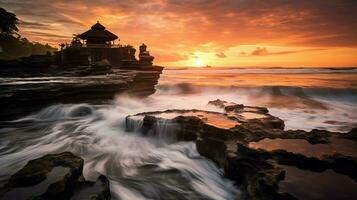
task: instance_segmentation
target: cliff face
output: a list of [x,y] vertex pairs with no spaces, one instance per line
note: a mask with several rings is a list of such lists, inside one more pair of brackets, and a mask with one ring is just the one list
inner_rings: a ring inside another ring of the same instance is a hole
[[145,96],[155,93],[155,88],[163,68],[158,66],[148,67],[144,70],[133,67],[124,69],[113,69],[108,66],[83,66],[63,69],[51,68],[47,70],[41,70],[40,74],[37,71],[21,75],[27,78],[14,77],[14,73],[9,73],[10,77],[6,77],[5,73],[1,74],[0,84],[1,88],[0,93],[0,104],[2,111],[0,114],[0,121],[5,121],[12,120],[25,115],[29,114],[52,104],[61,103],[100,103],[111,100],[117,93],[127,93],[132,95]]
[[160,75],[157,71],[136,71],[132,82],[130,82],[128,93],[132,94],[136,96],[147,96],[152,94],[156,92],[155,86],[158,82]]

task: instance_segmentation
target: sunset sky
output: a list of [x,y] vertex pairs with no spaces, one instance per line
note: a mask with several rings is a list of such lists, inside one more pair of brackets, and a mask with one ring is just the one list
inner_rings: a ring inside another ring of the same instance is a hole
[[21,35],[31,40],[50,44],[56,46],[62,42],[70,42],[72,34],[77,34],[86,31],[98,20],[112,32],[119,36],[121,44],[131,44],[137,48],[143,42],[148,45],[148,49],[155,58],[155,64],[167,66],[201,66],[205,65],[237,67],[256,66],[285,67],[340,67],[357,66],[357,0],[351,0],[99,0],[95,1],[67,0],[0,0],[0,6],[17,15],[20,20],[20,30]]

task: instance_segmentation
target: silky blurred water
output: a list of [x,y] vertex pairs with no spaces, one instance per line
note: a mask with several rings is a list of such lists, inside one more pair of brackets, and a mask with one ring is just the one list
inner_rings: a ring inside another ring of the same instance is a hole
[[208,100],[216,99],[218,98],[248,105],[263,106],[268,108],[271,113],[283,119],[286,123],[286,129],[299,129],[310,130],[314,128],[325,129],[333,131],[348,131],[357,125],[357,69],[343,69],[339,70],[333,69],[304,68],[296,69],[281,69],[201,69],[179,70],[165,70],[158,86],[158,91],[155,95],[158,99],[170,96],[176,96],[176,101],[190,102],[191,105],[197,105],[201,100],[203,105]]
[[155,94],[145,98],[138,99],[124,95],[117,96],[111,103],[105,105],[71,104],[54,105],[29,116],[25,116],[17,120],[0,124],[0,183],[4,184],[10,176],[25,165],[28,161],[50,153],[70,151],[84,159],[84,174],[86,179],[95,180],[99,173],[107,176],[110,182],[113,199],[236,199],[240,191],[231,181],[224,178],[223,173],[214,163],[199,155],[193,142],[177,142],[172,135],[172,130],[163,123],[159,127],[161,134],[144,136],[134,127],[140,127],[140,119],[131,122],[131,131],[126,131],[125,117],[136,113],[172,109],[200,109],[220,112],[224,111],[206,104],[211,100],[220,99],[248,105],[266,106],[272,114],[285,120],[287,129],[299,129],[310,130],[314,128],[328,129],[334,131],[347,131],[357,125],[357,77],[356,70],[288,70],[284,69],[276,70],[242,70],[231,69],[223,70],[164,70]]

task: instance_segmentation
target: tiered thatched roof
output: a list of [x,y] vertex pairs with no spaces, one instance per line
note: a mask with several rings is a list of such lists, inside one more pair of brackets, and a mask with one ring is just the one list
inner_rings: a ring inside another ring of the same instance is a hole
[[87,40],[106,41],[112,41],[118,39],[118,36],[117,36],[109,31],[102,25],[98,22],[92,26],[91,29],[83,33],[78,36],[80,39]]

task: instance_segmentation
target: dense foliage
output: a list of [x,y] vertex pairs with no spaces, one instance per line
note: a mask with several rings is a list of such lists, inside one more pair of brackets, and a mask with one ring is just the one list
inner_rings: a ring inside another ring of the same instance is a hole
[[5,9],[1,8],[0,9],[0,33],[3,34],[11,35],[16,33],[18,30],[17,26],[18,22],[18,19],[15,14],[8,12]]
[[47,52],[51,52],[57,50],[46,43],[46,45],[36,42],[31,42],[18,34],[18,30],[17,26],[19,21],[15,14],[8,12],[4,9],[0,7],[0,59],[7,60],[14,59],[35,54],[44,54]]

